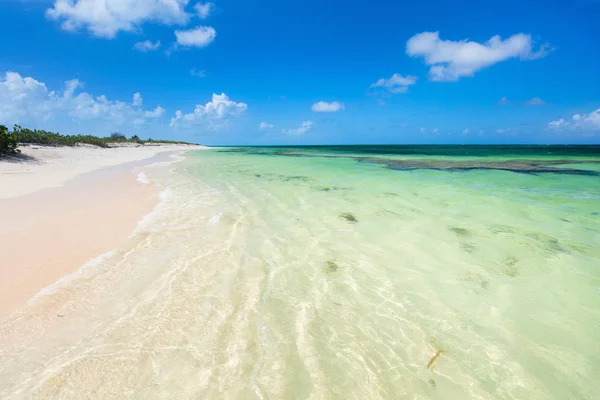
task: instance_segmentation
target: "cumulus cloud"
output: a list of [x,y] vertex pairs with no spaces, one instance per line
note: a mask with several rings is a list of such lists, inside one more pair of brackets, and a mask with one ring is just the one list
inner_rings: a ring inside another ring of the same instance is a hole
[[45,84],[30,77],[23,77],[17,72],[7,72],[0,80],[0,122],[7,124],[23,124],[34,125],[54,119],[75,121],[88,120],[106,121],[112,127],[150,118],[157,118],[164,115],[165,110],[159,106],[153,110],[147,111],[142,109],[143,100],[140,93],[134,93],[131,103],[124,102],[117,100],[109,100],[105,95],[95,96],[86,92],[76,93],[83,85],[76,79],[65,82],[64,89],[60,92],[49,90]]
[[510,103],[509,99],[505,96],[503,96],[498,102],[499,105],[506,105]]
[[455,41],[440,39],[439,32],[424,32],[413,36],[407,41],[406,53],[413,57],[423,57],[426,64],[430,66],[429,75],[430,80],[437,81],[456,81],[462,77],[471,77],[476,72],[497,63],[513,58],[518,58],[522,60],[531,60],[544,57],[552,50],[548,44],[543,45],[535,52],[531,35],[520,33],[512,36],[504,40],[497,34],[483,44],[469,40]]
[[408,76],[404,77],[401,75],[396,73],[387,79],[382,78],[377,81],[370,86],[371,89],[375,89],[380,88],[385,90],[393,94],[403,93],[407,92],[409,86],[413,85],[417,82],[417,77],[413,76]]
[[546,102],[541,99],[536,97],[531,99],[526,102],[527,105],[535,106],[536,105],[542,105]]
[[64,30],[71,31],[86,29],[94,36],[112,39],[121,31],[133,32],[138,31],[141,25],[147,22],[151,22],[169,25],[186,25],[191,16],[184,10],[190,0],[55,0],[53,6],[46,11],[47,18],[62,22],[61,26]]
[[225,93],[212,95],[212,100],[204,105],[198,104],[192,113],[185,114],[179,110],[171,120],[170,125],[174,127],[182,123],[188,125],[201,122],[205,122],[215,128],[225,125],[229,116],[235,116],[244,113],[248,107],[246,103],[232,101]]
[[259,125],[259,128],[262,129],[270,129],[274,127],[274,125],[269,123],[263,122],[262,121]]
[[469,130],[470,129],[466,128],[462,130],[462,135],[466,135],[469,134]]
[[301,135],[311,130],[314,125],[314,121],[303,121],[300,127],[293,129],[282,130],[283,133],[290,135]]
[[318,102],[313,104],[311,109],[315,112],[336,112],[344,109],[344,105],[337,101],[331,102],[320,101]]
[[154,43],[148,40],[145,41],[139,42],[138,42],[134,44],[133,48],[138,51],[143,52],[155,51],[159,49],[161,45],[161,44],[160,40]]
[[178,45],[188,47],[197,47],[201,48],[207,46],[215,40],[216,34],[215,29],[209,26],[200,26],[192,29],[180,31],[181,30],[175,30],[176,39]]
[[201,19],[206,19],[211,13],[214,10],[215,4],[211,2],[206,2],[208,3],[198,3],[194,5],[194,9],[196,12],[197,16]]
[[547,126],[549,130],[572,131],[591,132],[595,133],[600,131],[600,108],[587,114],[579,114],[581,113],[574,114],[568,121],[562,118],[550,122]]

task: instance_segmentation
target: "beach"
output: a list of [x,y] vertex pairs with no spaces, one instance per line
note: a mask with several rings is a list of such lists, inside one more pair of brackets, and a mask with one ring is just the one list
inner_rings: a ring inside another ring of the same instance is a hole
[[143,167],[157,160],[161,160],[190,149],[185,146],[120,147],[103,149],[91,147],[55,147],[33,146],[22,147],[22,157],[0,163],[0,252],[2,256],[2,266],[0,270],[0,316],[7,314],[23,305],[43,289],[76,270],[88,261],[114,248],[131,234],[140,220],[154,208],[158,199],[157,187],[144,179]]
[[[37,266],[14,278],[14,265],[3,262],[2,272],[15,282],[9,307],[0,321],[0,399],[62,399],[181,398],[280,399],[593,399],[599,395],[595,375],[600,365],[598,350],[600,229],[600,148],[582,147],[328,146],[279,148],[214,148],[202,151],[175,149],[157,157],[153,154],[91,170],[70,180],[57,178],[40,191],[23,190],[0,200],[0,205],[22,212],[1,216],[12,220],[10,234],[2,224],[3,252]],[[41,239],[29,245],[39,231],[63,248],[58,252]],[[44,208],[30,214],[26,211],[44,203]],[[34,283],[38,274],[49,284]],[[32,296],[17,293],[24,286]],[[56,272],[45,278],[45,268]],[[70,266],[60,270],[54,263]]]

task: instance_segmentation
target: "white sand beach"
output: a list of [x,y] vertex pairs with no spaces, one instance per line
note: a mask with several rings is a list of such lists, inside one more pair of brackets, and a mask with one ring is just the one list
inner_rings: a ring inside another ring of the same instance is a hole
[[120,147],[106,149],[91,147],[54,147],[32,146],[22,147],[21,157],[0,160],[0,277],[0,317],[18,309],[39,292],[95,257],[111,250],[130,235],[140,220],[153,209],[157,200],[157,191],[153,184],[138,177],[144,166],[186,151],[203,148],[201,146],[162,145],[158,146]]
[[100,148],[92,146],[70,147],[32,146],[21,146],[21,157],[9,159],[0,159],[0,199],[23,195],[48,188],[60,186],[79,175],[112,166],[144,160],[165,152],[179,152],[189,150],[206,148],[202,146],[182,145],[167,145],[122,146],[107,148]]

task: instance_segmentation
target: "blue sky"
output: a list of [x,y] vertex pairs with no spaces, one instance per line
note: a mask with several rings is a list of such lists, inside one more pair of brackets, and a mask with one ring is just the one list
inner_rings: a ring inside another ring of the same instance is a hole
[[519,1],[450,3],[442,1],[403,2],[374,0],[369,2],[258,0],[254,1],[134,0],[2,0],[0,8],[0,123],[75,133],[107,134],[115,131],[147,137],[188,140],[208,144],[432,143],[600,143],[600,2],[593,0],[527,2]]

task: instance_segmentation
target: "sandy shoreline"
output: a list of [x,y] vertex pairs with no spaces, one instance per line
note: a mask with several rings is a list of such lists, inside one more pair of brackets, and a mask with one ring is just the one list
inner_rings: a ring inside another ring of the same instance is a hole
[[24,305],[39,292],[94,258],[114,248],[128,238],[142,218],[152,211],[158,200],[158,192],[154,184],[138,179],[138,174],[144,170],[144,166],[158,159],[201,147],[167,145],[150,147],[99,149],[95,148],[41,147],[27,147],[23,149],[24,159],[18,162],[0,161],[0,252],[2,256],[0,264],[0,317],[6,316]]
[[20,147],[22,153],[20,157],[11,159],[5,158],[0,158],[0,199],[18,196],[39,191],[43,189],[60,186],[79,175],[117,165],[145,160],[167,152],[181,152],[198,149],[205,149],[205,146],[179,145],[153,145],[134,147],[129,146],[106,148],[107,149],[89,146],[79,147],[25,146]]

